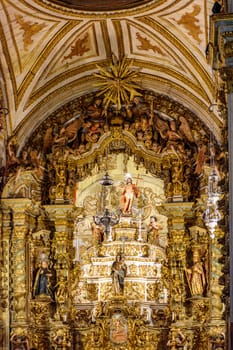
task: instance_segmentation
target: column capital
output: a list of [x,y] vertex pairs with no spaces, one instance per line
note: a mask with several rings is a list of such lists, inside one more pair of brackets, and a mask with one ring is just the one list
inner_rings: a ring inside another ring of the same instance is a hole
[[157,208],[160,214],[164,215],[168,218],[168,222],[169,238],[173,241],[175,240],[181,242],[183,241],[185,230],[185,221],[187,217],[191,218],[193,215],[192,209],[193,207],[193,203],[191,202],[180,202],[179,204],[177,203],[165,203],[161,205]]
[[212,64],[213,69],[220,69],[224,67],[233,67],[233,23],[231,14],[227,15],[227,14],[214,16],[211,17],[210,28],[210,41],[208,45],[208,56],[210,64]]
[[168,217],[168,218],[180,220],[182,218],[189,217],[193,215],[192,213],[192,209],[194,204],[193,202],[173,202],[171,203],[166,203],[162,204],[159,206],[157,208],[159,212],[160,213]]

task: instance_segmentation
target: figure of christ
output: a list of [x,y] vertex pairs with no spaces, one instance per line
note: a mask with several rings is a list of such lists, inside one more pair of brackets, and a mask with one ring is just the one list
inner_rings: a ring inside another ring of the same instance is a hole
[[133,178],[128,177],[122,193],[122,201],[121,199],[122,205],[122,210],[123,214],[131,214],[132,212],[132,206],[135,198],[137,198],[138,194],[138,189],[137,185],[133,184],[132,179]]

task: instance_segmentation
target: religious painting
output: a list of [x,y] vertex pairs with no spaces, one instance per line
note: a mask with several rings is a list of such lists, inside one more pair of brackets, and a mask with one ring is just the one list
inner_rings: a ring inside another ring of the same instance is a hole
[[127,343],[128,335],[128,330],[127,319],[119,312],[113,314],[110,323],[110,341],[115,344],[120,345],[125,343],[126,341]]

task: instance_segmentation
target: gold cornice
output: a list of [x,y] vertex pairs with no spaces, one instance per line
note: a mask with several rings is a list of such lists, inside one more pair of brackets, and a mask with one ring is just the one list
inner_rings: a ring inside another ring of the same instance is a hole
[[[63,6],[56,4],[49,3],[45,0],[34,0],[35,2],[41,6],[42,6],[48,10],[52,10],[55,11],[60,14],[68,16],[74,16],[80,18],[95,18],[97,17],[103,19],[114,18],[118,17],[123,17],[135,15],[144,11],[148,11],[158,6],[160,6],[165,3],[166,3],[167,0],[152,0],[148,3],[137,7],[133,9],[118,10],[112,11],[97,11],[93,12],[87,11],[83,11],[75,9],[67,8]],[[176,3],[177,1],[178,0],[174,1]]]
[[[141,16],[137,18],[139,20],[153,28],[156,31],[161,33],[170,42],[181,52],[182,52],[185,57],[189,60],[191,66],[195,67],[195,68],[202,78],[205,83],[208,87],[211,92],[212,86],[212,81],[210,76],[207,72],[199,62],[192,52],[188,50],[186,46],[179,40],[178,40],[176,36],[170,32],[163,26],[152,18],[144,16]],[[194,76],[196,75],[191,72],[190,73]]]
[[6,208],[10,210],[11,209],[15,210],[24,211],[29,204],[31,203],[31,200],[27,198],[3,198],[2,200],[2,204],[6,206]]
[[51,52],[64,35],[68,33],[74,27],[78,24],[75,20],[74,22],[69,22],[63,26],[63,27],[53,38],[51,42],[47,44],[43,51],[42,51],[26,76],[18,90],[18,94],[17,105],[18,107],[18,105],[22,99],[29,85],[32,81],[34,77],[37,73],[41,67],[41,66]]
[[217,14],[211,16],[211,18],[210,18],[212,23],[218,22],[221,21],[225,21],[223,22],[231,20],[232,22],[232,13],[221,12]]
[[160,213],[170,218],[171,218],[176,222],[183,224],[185,215],[187,217],[193,216],[192,208],[194,204],[193,202],[183,202],[179,203],[179,206],[177,206],[177,203],[167,203],[157,206],[157,208],[159,212]]
[[[162,10],[163,11],[168,11],[166,10],[170,8],[171,9],[170,13],[174,13],[174,5],[175,7],[178,3],[179,6],[179,3],[184,3],[180,1],[182,0],[174,0],[174,2],[172,4],[170,3],[165,6]],[[187,7],[187,3],[182,5],[184,7],[179,7],[183,9]],[[189,2],[191,2],[194,0],[189,0]],[[159,10],[160,12],[160,9]]]

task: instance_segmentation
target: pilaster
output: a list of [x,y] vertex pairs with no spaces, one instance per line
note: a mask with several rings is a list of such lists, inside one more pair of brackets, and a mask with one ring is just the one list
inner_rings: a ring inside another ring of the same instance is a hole
[[0,212],[1,231],[1,235],[0,256],[1,257],[0,264],[0,301],[1,299],[0,308],[0,343],[3,347],[3,349],[8,349],[9,347],[10,331],[9,333],[10,315],[10,306],[8,297],[10,292],[10,285],[9,280],[10,272],[9,274],[10,266],[10,242],[12,230],[11,225],[11,209],[2,204]]
[[183,321],[185,318],[185,292],[184,271],[186,264],[186,251],[187,241],[185,233],[186,220],[191,214],[191,210],[193,206],[193,203],[187,202],[180,202],[179,204],[175,203],[168,203],[164,204],[158,208],[159,212],[164,215],[168,216],[168,263],[171,273],[170,277],[171,287],[172,294],[171,292],[170,304],[172,315],[173,322],[178,321]]
[[[217,76],[217,104],[221,111],[221,115],[226,129],[223,137],[225,141],[225,147],[228,152],[228,169],[229,173],[228,180],[226,187],[229,191],[228,201],[225,206],[229,211],[224,213],[225,215],[227,224],[226,231],[229,229],[229,235],[225,231],[225,242],[226,250],[229,252],[230,260],[225,259],[225,271],[229,271],[229,277],[225,276],[225,290],[229,289],[230,293],[226,293],[225,300],[227,310],[226,313],[229,324],[229,328],[232,330],[229,334],[228,341],[228,349],[232,348],[233,344],[233,237],[233,216],[232,212],[233,206],[233,106],[233,28],[232,13],[225,14],[227,13],[211,17],[210,30],[211,50],[210,59],[210,63]],[[232,0],[228,4],[228,11],[231,12],[232,6]],[[213,249],[220,249],[214,244]]]
[[3,206],[10,209],[3,210],[3,226],[4,259],[8,259],[3,266],[7,266],[7,274],[6,279],[8,282],[10,287],[5,286],[5,289],[10,288],[9,292],[10,300],[8,319],[6,314],[6,322],[11,320],[12,326],[10,330],[8,325],[8,331],[6,334],[8,346],[9,349],[9,339],[12,334],[18,334],[22,336],[27,336],[28,330],[28,282],[27,278],[28,272],[27,262],[26,258],[27,254],[26,252],[27,248],[26,241],[27,227],[25,223],[25,210],[30,201],[27,199],[3,199]]
[[[64,325],[71,316],[71,306],[70,301],[72,298],[71,291],[73,264],[75,253],[73,245],[74,219],[72,213],[73,206],[69,205],[55,205],[47,207],[54,222],[55,230],[52,242],[52,247],[54,264],[54,268],[56,271],[56,277],[55,296],[54,296],[56,303],[55,318],[56,322],[55,323],[56,333],[58,329],[64,328]],[[66,327],[67,334],[71,331]]]
[[28,312],[28,308],[27,301],[28,297],[27,288],[27,280],[26,251],[26,241],[27,227],[25,221],[25,210],[30,201],[26,199],[14,199],[9,203],[12,210],[12,221],[14,224],[12,235],[11,248],[11,259],[12,273],[14,277],[12,281],[12,287],[14,292],[14,296],[12,308],[12,317],[13,323],[22,325],[27,322]]

